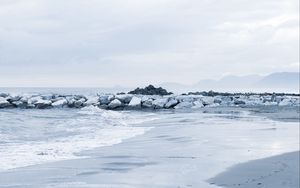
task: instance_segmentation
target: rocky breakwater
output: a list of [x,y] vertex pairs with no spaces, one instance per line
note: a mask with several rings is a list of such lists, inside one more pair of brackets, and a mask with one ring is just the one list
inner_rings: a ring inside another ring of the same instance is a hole
[[[126,109],[124,110],[133,109],[170,109],[193,108],[193,109],[202,108],[222,106],[271,106],[269,105],[278,106],[300,106],[299,94],[293,94],[289,95],[285,94],[244,94],[214,93],[212,94],[208,92],[194,93],[179,95],[172,94],[162,89],[151,86],[143,89],[137,89],[127,94],[123,93],[119,94],[99,94],[94,96],[74,95],[44,94],[38,94],[32,95],[28,94],[18,95],[13,95],[6,93],[0,93],[0,108],[22,108],[26,109],[35,108],[39,109],[52,108],[80,108],[88,106],[96,106],[105,109],[119,110]],[[149,92],[146,90],[152,90]]]

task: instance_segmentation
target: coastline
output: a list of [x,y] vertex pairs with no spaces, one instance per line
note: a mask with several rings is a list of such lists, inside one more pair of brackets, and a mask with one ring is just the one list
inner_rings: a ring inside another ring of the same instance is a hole
[[[155,127],[142,135],[126,140],[120,144],[91,150],[79,154],[90,158],[62,161],[26,167],[0,172],[0,188],[24,188],[53,187],[57,188],[68,187],[72,188],[141,187],[173,187],[191,187],[214,188],[218,187],[205,181],[222,172],[226,169],[236,164],[280,154],[296,150],[295,143],[299,144],[298,138],[299,126],[293,122],[289,123],[270,120],[259,116],[252,116],[248,110],[236,109],[222,109],[216,108],[211,112],[199,113],[187,112],[177,113],[163,111],[165,118],[141,124],[136,126]],[[282,142],[280,146],[272,145],[278,141]],[[253,120],[261,122],[257,125],[253,124]],[[220,135],[227,135],[225,141]],[[258,142],[259,146],[251,143],[254,141]],[[195,120],[195,115],[202,117]],[[243,113],[238,115],[235,113]]]

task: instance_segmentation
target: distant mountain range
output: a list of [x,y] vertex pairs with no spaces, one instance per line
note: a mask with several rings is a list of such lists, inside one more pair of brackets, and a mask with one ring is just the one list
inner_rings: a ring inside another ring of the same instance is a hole
[[248,92],[288,92],[299,93],[299,86],[300,72],[276,72],[266,76],[254,75],[240,76],[236,76],[232,75],[226,76],[218,80],[214,80],[210,79],[206,80],[202,80],[195,84],[191,85],[187,85],[176,83],[165,83],[161,84],[161,87],[165,88],[171,91],[177,92],[200,91],[214,90],[215,91],[224,91],[233,92],[237,91]]

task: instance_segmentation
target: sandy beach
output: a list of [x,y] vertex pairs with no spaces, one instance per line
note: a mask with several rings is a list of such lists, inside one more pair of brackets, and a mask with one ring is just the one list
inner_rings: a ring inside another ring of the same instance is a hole
[[[246,187],[270,187],[275,188],[284,187],[297,188],[299,181],[297,174],[297,164],[299,164],[298,152],[272,158],[268,157],[299,150],[299,126],[297,122],[289,122],[275,121],[263,116],[255,116],[246,110],[238,109],[216,109],[203,112],[190,111],[186,112],[167,112],[163,111],[156,114],[158,119],[145,123],[139,124],[135,126],[152,128],[143,135],[128,139],[121,143],[116,145],[89,150],[79,153],[83,158],[79,159],[62,161],[13,169],[0,172],[0,188],[27,188],[50,187],[63,188],[67,187],[74,188],[83,188],[147,187],[151,188],[156,187],[185,187],[210,188],[235,186],[240,184]],[[276,173],[273,175],[256,181],[258,177]],[[243,184],[247,179],[254,180],[252,184]],[[246,165],[237,165],[242,163]]]
[[230,187],[252,188],[256,187],[259,188],[264,187],[277,188],[292,187],[296,188],[299,187],[299,151],[297,151],[263,159],[251,161],[246,163],[237,165],[229,169],[225,172],[220,174],[216,177],[208,181],[218,186],[232,188]]

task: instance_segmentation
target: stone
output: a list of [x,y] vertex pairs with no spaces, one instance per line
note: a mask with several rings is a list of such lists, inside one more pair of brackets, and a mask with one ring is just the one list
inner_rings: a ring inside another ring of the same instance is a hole
[[86,100],[84,99],[86,98],[80,98],[80,99],[74,102],[74,106],[75,108],[79,108],[83,107]]
[[286,98],[281,101],[280,102],[278,105],[281,106],[291,106],[292,105],[292,101],[290,99]]
[[6,97],[6,100],[12,103],[12,102],[17,101],[19,101],[21,98],[21,96],[17,95],[8,95],[10,96]]
[[214,103],[214,97],[207,96],[206,98],[206,96],[201,99],[202,101],[202,103],[204,106],[209,105]]
[[191,107],[195,109],[199,108],[203,108],[204,107],[203,103],[199,100],[193,102],[193,107]]
[[86,97],[83,95],[75,95],[72,97],[76,100],[78,100],[85,99],[86,101]]
[[181,102],[175,106],[175,109],[189,108],[193,107],[193,103],[192,102],[184,101],[186,102]]
[[178,100],[173,98],[171,99],[165,104],[165,108],[172,108],[178,104]]
[[109,100],[109,96],[107,95],[103,95],[99,97],[100,106],[101,105],[107,105],[112,101]]
[[99,99],[99,97],[97,96],[95,97],[91,97],[87,99],[87,102],[86,100],[84,105],[86,106],[90,106],[92,105],[96,106],[100,104]]
[[109,101],[111,101],[115,99],[115,96],[113,95],[109,95],[108,98]]
[[152,104],[156,110],[157,109],[164,108],[167,102],[168,102],[168,98],[159,98],[161,99],[157,99],[152,102]]
[[61,99],[57,101],[52,103],[52,106],[55,107],[60,107],[67,106],[68,102],[66,99]]
[[28,99],[28,104],[34,104],[39,101],[40,101],[44,100],[39,96],[32,96],[32,97]]
[[234,105],[245,105],[247,103],[245,101],[238,99],[237,98],[234,102]]
[[4,93],[0,93],[0,97],[5,98],[7,98],[9,95],[10,94]]
[[175,99],[179,101],[177,102],[193,102],[194,100],[194,98],[188,95],[178,95],[180,96],[176,96]]
[[41,98],[44,100],[52,100],[54,96],[53,94],[43,94],[45,95],[41,95]]
[[27,102],[23,102],[19,100],[20,101],[13,101],[12,103],[15,107],[22,108],[27,108]]
[[130,107],[141,107],[141,98],[139,98],[135,96],[133,97],[132,98],[130,102],[128,105]]
[[50,100],[45,100],[41,99],[37,101],[34,103],[34,104],[36,108],[40,109],[44,109],[50,107],[52,103]]
[[108,108],[113,109],[120,107],[124,106],[123,105],[121,101],[117,99],[115,99],[108,104]]
[[122,94],[120,95],[116,95],[115,98],[119,100],[123,103],[125,104],[129,104],[133,97],[134,96],[126,94]]
[[5,98],[1,97],[0,98],[0,108],[4,108],[6,107],[13,106],[9,103],[11,102],[8,102]]
[[152,104],[154,100],[151,98],[149,98],[143,102],[142,103],[142,107],[149,108],[154,108],[153,104]]
[[132,94],[147,95],[159,95],[161,96],[174,94],[170,92],[167,92],[167,90],[162,88],[161,87],[157,88],[152,85],[150,85],[144,88],[136,88],[135,90],[128,92],[128,94]]
[[221,104],[222,102],[222,100],[218,98],[215,98],[214,100],[214,104],[215,103]]
[[68,101],[67,105],[68,107],[73,108],[74,106],[74,104],[76,101],[73,97],[69,96],[67,98],[66,96],[67,103]]

